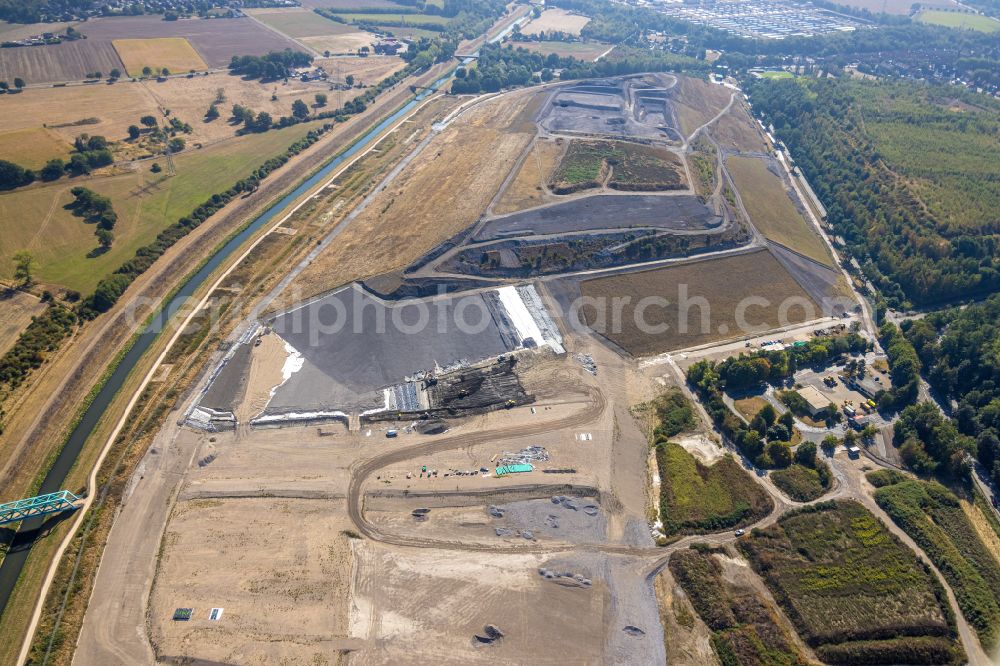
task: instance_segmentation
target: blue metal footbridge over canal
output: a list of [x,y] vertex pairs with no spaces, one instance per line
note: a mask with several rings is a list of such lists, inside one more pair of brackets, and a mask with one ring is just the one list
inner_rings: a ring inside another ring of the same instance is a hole
[[78,508],[76,502],[81,501],[81,498],[66,490],[24,499],[8,503],[0,504],[0,526],[32,518],[69,510],[74,510]]

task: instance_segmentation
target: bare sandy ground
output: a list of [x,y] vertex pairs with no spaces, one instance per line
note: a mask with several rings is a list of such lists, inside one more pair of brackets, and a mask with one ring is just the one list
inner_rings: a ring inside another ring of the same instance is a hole
[[[354,542],[355,554],[358,562],[350,612],[351,633],[367,640],[367,648],[352,657],[353,664],[411,663],[467,664],[476,663],[505,664],[591,664],[602,663],[603,620],[608,606],[606,586],[599,580],[586,587],[556,583],[539,575],[538,570],[552,564],[542,555],[460,554],[430,550],[397,551],[369,542]],[[494,624],[505,636],[491,645],[477,645],[473,635],[482,635],[486,624]]]
[[248,369],[245,395],[235,410],[238,423],[246,423],[264,410],[271,395],[271,391],[281,383],[283,376],[282,371],[287,355],[283,340],[276,334],[268,333],[261,336],[261,343],[251,350],[250,365]]
[[[279,499],[186,500],[178,504],[164,538],[160,568],[149,609],[151,639],[160,656],[185,656],[228,663],[253,664],[292,663],[333,664],[346,643],[337,637],[346,637],[346,600],[351,568],[351,553],[343,519],[328,501]],[[176,607],[193,608],[192,620],[181,623],[170,619]],[[213,622],[209,617],[211,608],[224,608],[221,619]]]

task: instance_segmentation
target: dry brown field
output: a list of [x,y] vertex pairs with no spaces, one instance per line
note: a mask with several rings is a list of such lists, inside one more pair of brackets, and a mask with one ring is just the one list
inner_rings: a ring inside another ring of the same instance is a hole
[[376,41],[375,36],[371,33],[358,30],[352,30],[344,33],[300,38],[299,41],[321,54],[328,52],[332,55],[354,54],[361,48],[365,46],[371,47]]
[[561,140],[537,139],[522,163],[517,175],[511,180],[503,194],[492,210],[494,214],[504,214],[516,212],[558,200],[557,196],[548,192],[547,184],[565,149],[566,142]]
[[50,159],[67,157],[71,150],[71,146],[52,131],[38,127],[0,131],[0,159],[4,159],[31,169],[39,169]]
[[530,119],[542,97],[527,91],[500,96],[469,109],[430,142],[419,156],[376,196],[335,242],[326,248],[285,290],[303,297],[327,291],[354,279],[368,277],[402,268],[439,243],[472,224],[480,217],[508,174],[511,165],[534,136],[534,125]]
[[270,30],[248,17],[232,19],[194,19],[174,21],[163,21],[159,16],[136,16],[132,17],[102,18],[88,21],[80,27],[80,31],[88,36],[86,43],[108,43],[117,39],[132,39],[178,37],[186,38],[206,63],[213,68],[227,67],[233,55],[262,55],[270,51],[301,48],[293,41]]
[[352,26],[330,20],[310,10],[301,8],[268,8],[264,9],[250,9],[246,11],[257,20],[282,33],[295,39],[339,34],[354,31]]
[[735,156],[727,159],[727,167],[754,226],[766,237],[829,267],[834,267],[833,260],[825,243],[809,224],[791,200],[789,192],[782,178],[769,171],[766,162],[760,158]]
[[[748,335],[744,325],[756,327],[761,331],[805,321],[806,305],[814,315],[818,309],[810,297],[767,250],[720,258],[697,260],[679,265],[615,275],[583,281],[580,286],[582,295],[608,303],[605,324],[601,325],[593,306],[583,307],[582,312],[588,325],[634,356],[650,355]],[[612,314],[612,298],[629,298],[621,310],[621,325],[615,330]],[[645,297],[666,298],[670,305],[651,303],[642,313],[637,311]],[[690,305],[684,318],[680,289],[685,286]],[[788,308],[782,321],[778,311],[782,303],[797,304]],[[704,310],[693,299],[702,299],[710,306]],[[646,332],[639,329],[641,320],[650,327]],[[743,300],[753,297],[764,300],[753,302]],[[741,315],[741,303],[745,308]]]
[[0,21],[0,41],[13,41],[35,36],[47,32],[56,33],[56,34],[64,32],[68,26],[77,26],[79,22],[67,22],[35,23],[31,24],[9,23],[4,21]]
[[[355,76],[355,84],[373,85],[404,67],[406,63],[400,58],[393,56],[369,56],[364,58],[356,57],[342,57],[318,58],[314,61],[317,66],[322,66],[330,76],[330,80],[340,82],[349,74]],[[338,93],[331,93],[330,97],[332,102]],[[344,101],[350,99],[345,91]]]
[[206,64],[186,39],[177,37],[166,37],[162,38],[130,39],[117,39],[112,42],[123,63],[129,76],[137,77],[142,76],[147,66],[155,75],[167,70],[174,74],[192,71],[202,71],[208,68]]
[[513,44],[517,48],[524,48],[530,51],[547,55],[554,53],[561,57],[573,57],[587,61],[593,61],[613,48],[611,45],[600,42],[559,42],[548,41],[544,42],[517,42]]
[[349,10],[382,9],[398,9],[405,6],[388,0],[302,0],[302,6],[310,9],[317,8],[327,8],[344,11]]
[[[330,648],[333,638],[347,636],[347,618],[352,556],[348,538],[341,531],[349,525],[344,514],[330,511],[329,500],[245,499],[180,501],[165,532],[159,571],[150,600],[150,628],[153,642],[161,656],[176,657],[187,655],[194,644],[198,658],[224,663],[258,664],[275,663],[336,664],[339,651]],[[176,607],[194,608],[191,621],[177,622],[170,620]],[[224,609],[218,622],[208,619],[212,608]]]
[[733,91],[720,85],[712,84],[702,80],[684,76],[679,76],[672,99],[676,110],[683,135],[688,138],[698,127],[712,119],[716,115],[729,103]]
[[124,69],[122,64],[110,41],[79,40],[52,45],[0,49],[0,80],[11,82],[16,76],[24,79],[28,84],[53,83],[84,80],[87,74],[99,71],[105,75],[113,68]]
[[591,18],[560,9],[545,9],[539,18],[533,20],[522,29],[523,34],[533,35],[557,31],[575,35],[579,35],[581,30],[589,22]]
[[[125,140],[129,124],[138,124],[142,115],[162,116],[164,110],[169,109],[172,116],[190,124],[193,132],[185,137],[189,145],[210,143],[235,136],[236,128],[227,122],[233,104],[241,104],[258,112],[266,111],[276,118],[290,113],[293,101],[300,98],[312,106],[316,94],[322,92],[329,96],[329,108],[349,99],[355,93],[330,91],[328,85],[290,79],[288,83],[248,81],[225,73],[215,72],[190,78],[173,78],[160,82],[149,80],[141,82],[121,81],[113,85],[87,86],[71,86],[63,88],[30,88],[6,99],[0,106],[0,127],[10,131],[41,131],[43,124],[62,141],[71,142],[80,134],[102,135],[113,141]],[[396,57],[330,58],[322,63],[338,62],[336,66],[327,65],[332,77],[335,72],[342,78],[353,73],[357,81],[373,84],[405,65]],[[222,117],[212,122],[204,122],[204,116],[221,88],[225,101],[218,106]],[[11,152],[4,150],[4,135],[0,132],[0,158]]]
[[34,295],[5,288],[0,288],[0,312],[3,312],[3,317],[0,323],[0,355],[4,354],[13,344],[24,329],[30,322],[32,317],[37,315],[44,311],[46,306]]
[[724,114],[710,129],[711,134],[718,142],[722,148],[739,152],[752,153],[768,153],[768,145],[758,124],[751,118],[743,103],[733,105],[728,113]]

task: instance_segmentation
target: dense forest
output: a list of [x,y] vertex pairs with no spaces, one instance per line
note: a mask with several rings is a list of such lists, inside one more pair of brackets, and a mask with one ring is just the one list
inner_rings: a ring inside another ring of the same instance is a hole
[[971,96],[956,89],[900,82],[876,83],[835,79],[759,80],[747,86],[755,111],[774,127],[777,137],[785,143],[828,210],[828,220],[890,305],[927,304],[950,301],[1000,290],[1000,260],[997,255],[1000,228],[1000,165],[995,158],[999,147],[1000,107],[985,96]]
[[974,446],[964,444],[971,450],[975,450],[979,461],[995,484],[1000,484],[1000,296],[994,296],[984,302],[961,309],[953,308],[930,314],[924,319],[902,322],[903,333],[916,350],[929,382],[937,394],[946,401],[954,404],[954,422],[959,434],[975,442]]

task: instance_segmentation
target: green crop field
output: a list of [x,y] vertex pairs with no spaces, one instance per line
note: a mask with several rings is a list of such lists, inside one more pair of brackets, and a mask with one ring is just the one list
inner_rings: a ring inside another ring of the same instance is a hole
[[875,496],[876,501],[936,564],[950,584],[965,617],[977,631],[987,649],[1000,643],[1000,564],[983,543],[962,508],[957,497],[944,487],[936,483],[913,480],[905,480],[880,487]]
[[679,445],[673,443],[657,444],[656,456],[661,482],[660,499],[661,517],[666,535],[714,532],[747,525],[766,516],[774,507],[772,500],[748,473],[729,455],[710,466],[705,466]]
[[[241,137],[200,150],[186,152],[174,157],[177,175],[151,174],[147,162],[141,172],[86,179],[65,179],[38,188],[34,187],[0,194],[0,276],[10,279],[13,272],[12,255],[20,249],[30,250],[37,261],[36,280],[86,293],[92,291],[97,282],[133,255],[136,249],[150,242],[160,231],[190,212],[211,195],[226,189],[271,157],[280,154],[293,142],[307,133],[314,124],[301,124],[292,127]],[[96,246],[93,227],[63,208],[74,199],[69,190],[78,183],[111,198],[119,220],[114,229],[115,241],[110,251],[94,257],[87,256]]]
[[955,639],[954,620],[941,586],[911,550],[894,537],[880,521],[860,504],[850,501],[824,502],[785,515],[774,525],[752,532],[751,537],[739,540],[738,546],[761,576],[802,637],[825,663],[958,663],[962,655]]
[[917,15],[917,20],[921,22],[953,28],[973,30],[990,33],[1000,30],[1000,21],[987,16],[958,12],[953,12],[934,10],[924,10]]
[[770,171],[765,161],[759,158],[734,156],[729,158],[726,164],[753,224],[767,238],[790,248],[827,266],[833,267],[832,257],[824,242],[794,205],[781,178]]
[[755,591],[735,584],[724,577],[721,566],[711,553],[701,549],[678,550],[669,560],[669,568],[676,581],[685,591],[695,610],[712,632],[712,646],[722,664],[793,666],[807,663],[776,618],[774,613]]

